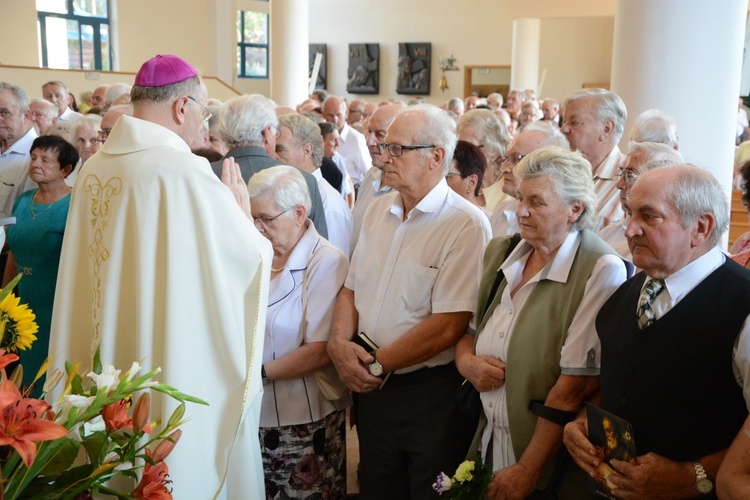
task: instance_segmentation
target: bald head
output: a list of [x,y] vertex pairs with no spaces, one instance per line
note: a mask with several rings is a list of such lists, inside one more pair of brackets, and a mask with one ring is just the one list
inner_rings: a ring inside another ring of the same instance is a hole
[[101,123],[101,128],[105,141],[119,117],[123,115],[133,116],[133,109],[132,105],[128,104],[126,105],[118,105],[110,107],[103,117]]
[[330,96],[324,101],[322,110],[324,118],[328,121],[335,124],[339,132],[341,133],[346,123],[347,115],[347,107],[344,100],[337,96]]
[[348,111],[347,123],[350,125],[363,122],[365,118],[364,115],[364,111],[367,104],[366,102],[360,99],[355,99],[349,104]]
[[377,108],[369,119],[365,137],[372,160],[373,166],[382,169],[383,165],[380,161],[380,154],[379,143],[384,142],[388,127],[393,121],[399,112],[404,109],[403,103],[395,103],[382,106]]

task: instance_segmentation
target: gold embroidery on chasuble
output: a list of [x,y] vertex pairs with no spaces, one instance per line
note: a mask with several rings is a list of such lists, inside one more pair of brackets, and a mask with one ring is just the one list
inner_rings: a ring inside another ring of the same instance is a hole
[[91,218],[90,223],[93,229],[93,240],[88,243],[88,254],[93,268],[92,283],[93,298],[92,303],[92,319],[94,327],[94,332],[92,340],[92,356],[100,341],[100,312],[102,300],[100,271],[104,262],[108,260],[110,254],[103,240],[103,233],[107,226],[107,221],[110,199],[121,192],[122,182],[119,177],[110,178],[103,186],[97,175],[89,174],[85,179],[83,185],[84,191],[90,194],[90,208]]

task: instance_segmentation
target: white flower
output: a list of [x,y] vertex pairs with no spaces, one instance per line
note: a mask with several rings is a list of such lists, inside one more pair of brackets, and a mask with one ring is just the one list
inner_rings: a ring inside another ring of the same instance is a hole
[[129,382],[141,369],[141,365],[137,362],[133,362],[130,369],[126,372],[124,379]]
[[88,375],[95,383],[98,389],[102,390],[106,388],[115,388],[120,382],[119,376],[120,374],[120,370],[116,370],[113,365],[104,365],[102,369],[102,373],[98,375],[93,372],[89,372]]
[[436,481],[433,485],[434,490],[441,495],[445,492],[450,490],[452,486],[452,481],[447,475],[442,472],[440,472],[437,477]]
[[53,410],[57,416],[56,421],[64,425],[67,421],[71,410],[74,408],[79,408],[78,414],[85,412],[94,400],[95,396],[88,397],[77,395],[66,395],[56,404]]
[[105,423],[101,415],[98,415],[89,421],[84,423],[83,428],[83,436],[87,437],[91,435],[96,432],[105,431],[106,427]]

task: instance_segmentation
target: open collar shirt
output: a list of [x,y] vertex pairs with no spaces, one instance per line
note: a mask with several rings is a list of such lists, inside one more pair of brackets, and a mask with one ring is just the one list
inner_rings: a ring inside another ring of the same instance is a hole
[[[359,242],[354,253],[345,286],[354,291],[356,309],[359,316],[359,331],[364,332],[380,347],[391,344],[434,313],[471,312],[475,310],[484,249],[491,236],[486,216],[475,206],[458,195],[442,179],[408,214],[404,214],[404,207],[400,193],[394,192],[373,201],[366,214]],[[444,365],[454,360],[454,351],[452,347],[423,362],[396,371],[406,373],[427,366]]]
[[367,172],[371,167],[371,157],[364,136],[352,128],[347,124],[345,124],[340,134],[340,144],[338,152],[345,160],[347,170],[354,185],[359,186],[362,182]]

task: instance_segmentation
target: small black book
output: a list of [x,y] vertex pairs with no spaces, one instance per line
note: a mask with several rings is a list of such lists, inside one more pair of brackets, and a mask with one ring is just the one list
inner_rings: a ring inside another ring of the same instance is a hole
[[[376,351],[380,347],[365,334],[366,333],[361,332],[352,337],[352,342],[364,348],[367,353],[371,354]],[[377,390],[381,390],[391,375],[391,372],[383,375],[383,380]]]
[[600,465],[597,470],[597,478],[590,478],[589,491],[598,497],[614,499],[613,492],[617,487],[609,479],[609,475],[620,475],[609,463],[612,458],[628,462],[635,463],[636,452],[632,425],[627,421],[594,405],[587,403],[588,431],[590,441],[595,447],[599,456]]

